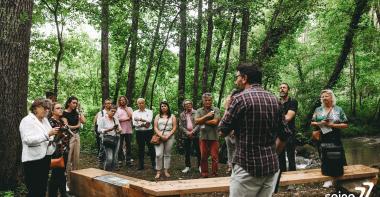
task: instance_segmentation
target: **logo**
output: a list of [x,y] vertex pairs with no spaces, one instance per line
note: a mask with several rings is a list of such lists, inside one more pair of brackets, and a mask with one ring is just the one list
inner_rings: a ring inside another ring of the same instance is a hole
[[370,194],[374,186],[374,183],[370,182],[364,182],[363,184],[364,186],[368,186],[369,187],[367,191],[366,192],[366,187],[355,187],[355,190],[357,190],[361,192],[361,193],[359,197],[369,197]]
[[[374,186],[374,183],[370,182],[365,182],[361,185],[366,186],[368,186],[368,190],[367,191],[367,187],[355,187],[355,191],[356,190],[361,192],[359,197],[369,197]],[[338,193],[330,194],[326,194],[325,197],[355,197],[355,194],[341,194],[341,191],[338,191]]]

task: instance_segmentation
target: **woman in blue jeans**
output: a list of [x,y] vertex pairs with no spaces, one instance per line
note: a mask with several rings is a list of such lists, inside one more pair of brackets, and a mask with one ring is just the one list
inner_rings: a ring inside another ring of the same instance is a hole
[[[107,170],[117,170],[118,168],[117,164],[118,158],[117,159],[118,153],[118,151],[120,143],[120,133],[121,129],[120,124],[118,119],[114,116],[117,110],[117,106],[116,105],[112,105],[111,109],[107,112],[107,115],[101,118],[99,124],[99,131],[100,131],[103,144],[104,148],[103,150],[106,152],[106,160],[104,163],[104,169]],[[112,136],[113,141],[113,145],[107,144],[105,142],[105,138],[107,138],[107,136]],[[111,164],[107,163],[109,162],[109,158],[113,158]],[[108,151],[111,150],[111,152]]]

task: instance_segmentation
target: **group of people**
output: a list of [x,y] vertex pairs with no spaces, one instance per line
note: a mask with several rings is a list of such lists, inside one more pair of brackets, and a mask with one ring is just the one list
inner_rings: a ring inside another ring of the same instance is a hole
[[[202,95],[203,107],[197,110],[193,110],[193,105],[191,100],[187,99],[183,102],[184,111],[179,115],[179,120],[171,111],[168,101],[161,101],[159,105],[159,111],[154,118],[152,110],[147,109],[143,98],[137,99],[137,103],[138,109],[134,111],[128,105],[128,99],[124,96],[119,97],[117,106],[112,104],[112,99],[107,99],[104,101],[103,108],[96,116],[94,120],[97,136],[99,166],[104,169],[109,170],[114,170],[118,169],[119,165],[125,161],[126,166],[132,166],[131,152],[132,128],[134,127],[138,149],[138,170],[144,170],[145,147],[147,145],[152,167],[156,172],[156,179],[161,178],[161,171],[164,170],[165,177],[171,177],[169,172],[171,160],[171,154],[175,139],[174,134],[178,129],[180,133],[180,138],[184,139],[185,155],[185,169],[181,172],[185,173],[189,172],[191,167],[190,157],[195,151],[197,159],[197,170],[199,169],[203,177],[208,177],[208,158],[210,154],[212,158],[212,172],[213,176],[217,176],[218,161],[218,137],[217,128],[220,118],[220,113],[218,108],[212,106],[212,96],[209,92]],[[111,155],[112,165],[110,169],[106,168],[106,145],[103,143],[105,135],[114,135],[116,141],[115,146],[111,147],[112,152]],[[153,135],[159,136],[161,143],[152,145],[151,140]]]
[[[102,110],[95,115],[94,122],[97,139],[99,164],[100,168],[107,170],[117,170],[120,164],[124,162],[126,166],[132,166],[132,155],[131,148],[133,132],[135,133],[138,150],[138,170],[144,170],[145,145],[147,146],[152,168],[156,173],[155,178],[160,179],[162,169],[165,176],[170,177],[171,154],[177,129],[184,142],[185,158],[185,167],[181,172],[186,173],[191,170],[191,156],[195,153],[197,159],[196,168],[200,173],[201,177],[218,176],[218,162],[219,136],[225,137],[228,151],[228,173],[231,173],[230,188],[230,196],[271,196],[279,182],[281,172],[296,170],[295,159],[295,119],[298,108],[298,102],[289,96],[290,86],[286,83],[280,84],[280,98],[265,90],[261,87],[262,75],[262,69],[251,63],[240,63],[237,68],[235,83],[238,89],[233,91],[225,100],[225,111],[223,115],[213,104],[212,93],[203,93],[202,98],[202,107],[194,110],[192,101],[188,99],[183,100],[183,111],[179,114],[178,118],[173,114],[167,101],[161,101],[159,105],[159,111],[154,118],[152,110],[147,109],[143,98],[137,99],[138,109],[134,111],[128,105],[128,99],[124,96],[120,96],[117,101],[117,105],[112,104],[112,99],[106,99],[103,104]],[[46,99],[35,99],[30,108],[30,113],[20,122],[20,131],[23,148],[22,153],[22,160],[24,168],[25,182],[29,192],[28,196],[43,196],[46,192],[49,169],[51,158],[64,157],[65,167],[52,169],[52,174],[49,183],[49,196],[56,196],[58,189],[63,197],[66,192],[66,185],[70,186],[70,180],[69,171],[78,169],[80,146],[79,128],[86,121],[78,106],[78,98],[72,96],[68,98],[63,108],[54,98]],[[321,107],[316,108],[311,125],[323,129],[321,142],[329,142],[341,145],[341,134],[340,129],[348,127],[347,119],[342,109],[336,105],[336,100],[332,90],[322,90],[321,95]],[[150,143],[154,134],[160,138],[160,143],[155,144]],[[209,173],[208,160],[211,155],[211,173]],[[286,163],[286,155],[289,161],[288,170]]]
[[[21,136],[22,146],[22,160],[23,164],[25,181],[28,191],[28,196],[45,196],[47,188],[49,188],[49,196],[57,196],[59,191],[61,196],[66,196],[67,186],[70,186],[70,171],[78,169],[79,156],[80,150],[80,143],[79,130],[81,126],[86,120],[84,116],[78,108],[78,100],[75,96],[70,96],[63,107],[53,96],[49,99],[42,98],[34,100],[30,107],[30,113],[22,119],[19,127]],[[63,157],[64,165],[60,167],[51,169],[51,174],[49,182],[49,187],[47,187],[50,168],[52,159],[58,159]]]

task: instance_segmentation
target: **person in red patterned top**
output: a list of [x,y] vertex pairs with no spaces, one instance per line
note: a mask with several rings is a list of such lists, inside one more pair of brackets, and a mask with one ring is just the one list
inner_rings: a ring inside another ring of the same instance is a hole
[[58,158],[63,156],[65,163],[65,168],[56,168],[52,169],[52,170],[49,182],[48,192],[49,196],[57,196],[58,189],[62,197],[63,196],[66,196],[66,177],[65,173],[68,156],[69,148],[69,144],[70,138],[72,134],[70,132],[62,119],[63,112],[62,105],[56,102],[54,102],[52,106],[51,113],[48,118],[50,125],[54,128],[59,127],[59,133],[55,136],[54,141],[56,144],[56,149],[51,158]]
[[241,63],[237,68],[235,84],[243,91],[233,96],[231,104],[225,113],[219,125],[220,135],[225,136],[234,130],[236,141],[236,154],[232,161],[233,167],[230,183],[230,196],[258,196],[262,197],[271,196],[274,191],[276,181],[279,174],[279,165],[276,147],[276,137],[278,140],[279,144],[283,144],[288,135],[288,130],[283,120],[279,102],[275,95],[265,90],[261,87],[262,73],[261,69],[252,63]]

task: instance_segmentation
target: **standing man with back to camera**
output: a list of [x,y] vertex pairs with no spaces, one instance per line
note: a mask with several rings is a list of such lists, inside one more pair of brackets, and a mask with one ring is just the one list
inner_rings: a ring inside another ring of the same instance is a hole
[[[287,137],[286,126],[282,118],[280,104],[276,96],[261,87],[262,77],[262,73],[261,68],[252,63],[240,63],[237,68],[235,84],[243,91],[234,96],[228,110],[223,117],[219,126],[220,134],[223,136],[229,135],[232,130],[234,130],[236,145],[236,154],[233,159],[233,168],[230,183],[230,196],[237,197],[255,196],[260,197],[268,197],[273,194],[279,172],[279,165],[277,152],[281,152],[277,149],[285,142]],[[279,138],[279,145],[276,144],[276,138]]]

